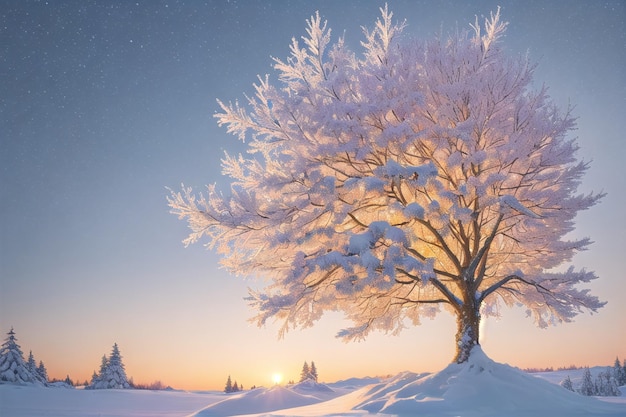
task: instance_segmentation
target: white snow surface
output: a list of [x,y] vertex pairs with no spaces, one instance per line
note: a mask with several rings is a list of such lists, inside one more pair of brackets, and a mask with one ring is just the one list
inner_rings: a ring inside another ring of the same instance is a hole
[[568,374],[574,382],[578,376],[575,371],[565,371],[529,374],[512,367],[492,361],[478,347],[473,350],[469,361],[462,365],[452,364],[436,374],[419,374],[405,372],[383,381],[351,379],[343,382],[326,385],[310,381],[286,387],[259,388],[234,394],[207,392],[115,390],[88,390],[53,388],[30,385],[0,384],[0,416],[25,417],[53,416],[60,417],[148,417],[224,417],[228,416],[269,417],[325,417],[354,416],[488,417],[493,416],[521,417],[540,416],[563,417],[622,417],[626,416],[626,389],[622,387],[622,397],[585,397],[571,392],[557,385]]

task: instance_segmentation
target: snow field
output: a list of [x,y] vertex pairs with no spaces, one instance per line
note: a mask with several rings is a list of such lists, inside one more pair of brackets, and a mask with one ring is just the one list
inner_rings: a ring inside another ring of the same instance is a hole
[[217,392],[199,393],[175,391],[103,390],[81,390],[0,384],[0,416],[23,417],[96,417],[232,417],[236,416],[261,417],[333,417],[344,416],[453,417],[522,417],[539,416],[562,417],[626,417],[626,397],[622,386],[622,397],[585,397],[566,390],[556,384],[568,375],[574,382],[579,376],[580,371],[563,371],[535,374],[528,374],[510,366],[493,362],[479,348],[475,348],[468,362],[462,365],[452,364],[436,374],[419,374],[405,372],[384,381],[360,380],[354,379],[330,385],[319,384],[309,381],[289,387],[260,388],[235,394]]

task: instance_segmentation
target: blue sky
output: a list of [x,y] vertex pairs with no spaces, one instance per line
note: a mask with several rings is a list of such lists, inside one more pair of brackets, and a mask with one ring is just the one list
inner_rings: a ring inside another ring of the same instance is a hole
[[[129,372],[138,381],[158,380],[180,387],[220,388],[229,373],[246,386],[270,383],[273,372],[284,372],[286,379],[297,378],[303,360],[315,360],[323,380],[414,370],[437,370],[445,365],[453,355],[454,322],[447,315],[397,336],[375,335],[363,343],[345,345],[332,338],[342,324],[339,317],[327,317],[314,329],[290,333],[283,341],[276,340],[276,326],[258,329],[245,321],[252,315],[244,300],[247,286],[259,284],[231,277],[217,267],[218,259],[200,245],[184,248],[187,226],[168,212],[166,187],[178,188],[181,183],[200,189],[204,184],[225,182],[219,173],[223,151],[240,152],[246,148],[215,123],[216,99],[235,101],[251,91],[257,75],[272,74],[271,57],[287,57],[291,38],[305,34],[305,22],[317,9],[333,30],[333,41],[345,31],[347,43],[358,51],[362,26],[371,27],[383,2],[288,1],[272,2],[222,1],[33,1],[1,0],[0,9],[0,329],[5,334],[13,325],[23,349],[45,362],[51,376],[87,379],[117,341]],[[613,363],[615,355],[626,356],[624,284],[621,258],[626,247],[624,147],[626,83],[626,5],[616,1],[389,1],[395,18],[408,21],[405,33],[418,39],[468,26],[477,14],[480,20],[500,5],[508,27],[504,45],[511,54],[526,53],[537,63],[536,86],[547,85],[556,104],[576,106],[580,155],[593,163],[580,191],[607,191],[604,202],[579,216],[576,236],[590,236],[596,243],[574,261],[601,276],[590,288],[609,304],[595,316],[583,315],[574,323],[544,330],[536,330],[520,308],[504,313],[503,319],[486,323],[485,351],[496,360],[523,366]]]

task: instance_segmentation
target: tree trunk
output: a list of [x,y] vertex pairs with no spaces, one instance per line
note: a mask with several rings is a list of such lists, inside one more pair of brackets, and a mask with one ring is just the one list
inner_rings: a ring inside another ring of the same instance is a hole
[[467,361],[474,346],[479,345],[479,334],[480,314],[478,306],[471,305],[471,303],[465,303],[460,309],[457,314],[457,331],[456,340],[457,346],[456,355],[454,359],[455,363],[462,363]]

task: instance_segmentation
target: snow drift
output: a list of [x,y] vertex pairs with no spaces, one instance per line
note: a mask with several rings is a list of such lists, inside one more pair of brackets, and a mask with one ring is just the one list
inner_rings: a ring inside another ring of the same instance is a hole
[[[317,391],[313,385],[299,386],[299,390],[304,390],[309,391],[309,394],[300,393],[288,388],[279,386],[275,386],[269,389],[260,388],[245,392],[241,394],[234,395],[220,402],[211,405],[194,415],[194,417],[223,417],[244,414],[258,413],[303,406],[318,403],[327,399],[329,391]],[[316,392],[321,392],[324,394],[321,398],[312,394]]]

